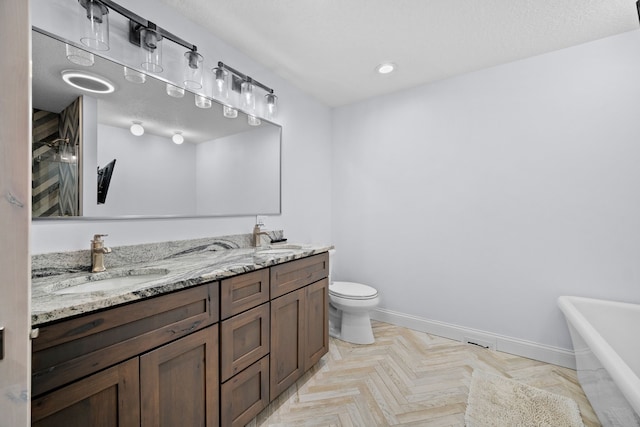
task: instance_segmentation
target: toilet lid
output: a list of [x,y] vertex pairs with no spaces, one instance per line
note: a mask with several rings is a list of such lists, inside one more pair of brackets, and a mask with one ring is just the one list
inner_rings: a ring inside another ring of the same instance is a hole
[[377,290],[374,288],[363,284],[351,282],[341,282],[333,282],[329,287],[329,293],[336,296],[348,299],[369,299],[377,297]]

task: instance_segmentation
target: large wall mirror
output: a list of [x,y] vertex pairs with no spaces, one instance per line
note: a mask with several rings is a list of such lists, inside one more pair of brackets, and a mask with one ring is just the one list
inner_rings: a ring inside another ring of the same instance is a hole
[[[87,66],[78,65],[66,59],[75,47],[42,32],[33,30],[33,219],[83,218],[96,219],[252,215],[281,213],[281,127],[264,120],[257,126],[249,126],[246,115],[240,111],[235,119],[223,116],[223,106],[208,98],[200,98],[152,76],[134,73],[125,78],[125,73],[132,71],[120,64],[95,55],[87,59]],[[112,93],[93,93],[73,86],[62,79],[64,74],[71,83],[88,81],[98,89],[104,84],[88,80],[94,75],[105,79],[115,87]],[[144,128],[144,133],[136,137],[131,127],[136,122]],[[179,145],[172,141],[176,133],[185,141]],[[80,71],[83,75],[74,77],[69,71]],[[196,100],[201,106],[211,104],[208,108],[197,108]],[[78,51],[81,57],[88,52]]]

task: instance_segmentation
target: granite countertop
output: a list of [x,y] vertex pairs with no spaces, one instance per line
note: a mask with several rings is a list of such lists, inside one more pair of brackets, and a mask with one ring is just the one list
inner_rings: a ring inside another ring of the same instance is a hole
[[[112,267],[107,266],[107,272],[93,273],[71,269],[58,271],[50,275],[45,268],[35,271],[32,283],[32,325],[36,326],[128,302],[142,299],[263,268],[289,261],[328,251],[333,246],[281,244],[256,248],[251,247],[223,248],[216,246],[201,245],[195,249],[166,255],[160,259],[146,259],[142,261],[128,263],[122,262]],[[142,275],[142,283],[127,284],[112,290],[93,290],[88,292],[68,293],[74,285],[99,280]]]

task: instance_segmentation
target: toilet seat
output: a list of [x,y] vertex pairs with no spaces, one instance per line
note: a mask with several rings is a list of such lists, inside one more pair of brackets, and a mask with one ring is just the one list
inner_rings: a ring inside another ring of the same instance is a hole
[[376,298],[379,294],[375,288],[360,283],[350,282],[342,282],[338,281],[330,284],[329,289],[329,294],[345,299],[356,300],[367,300]]

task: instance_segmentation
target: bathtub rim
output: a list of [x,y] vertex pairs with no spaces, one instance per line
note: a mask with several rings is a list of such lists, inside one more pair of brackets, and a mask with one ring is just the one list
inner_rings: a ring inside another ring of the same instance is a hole
[[574,296],[559,296],[558,305],[565,316],[566,321],[576,330],[608,373],[636,413],[640,416],[640,378],[614,350],[595,328],[573,303],[575,301],[612,307],[629,308],[633,307],[637,310],[640,306],[639,304]]

